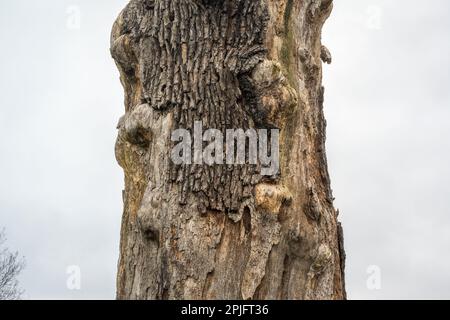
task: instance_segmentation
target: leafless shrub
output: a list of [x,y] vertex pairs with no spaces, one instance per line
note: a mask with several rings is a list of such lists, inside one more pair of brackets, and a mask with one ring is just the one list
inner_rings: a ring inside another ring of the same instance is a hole
[[19,287],[19,283],[17,278],[20,273],[23,269],[25,265],[24,259],[19,256],[18,252],[12,252],[5,246],[6,238],[4,230],[0,230],[0,300],[16,300],[20,299],[23,292]]

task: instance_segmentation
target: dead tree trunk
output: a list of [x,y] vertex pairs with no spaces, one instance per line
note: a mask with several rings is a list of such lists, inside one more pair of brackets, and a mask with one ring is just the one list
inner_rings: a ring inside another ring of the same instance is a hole
[[[119,69],[125,92],[125,115],[119,122],[116,156],[125,173],[124,207],[117,284],[117,299],[345,299],[344,257],[342,233],[333,204],[325,152],[325,121],[323,113],[322,61],[331,62],[330,53],[321,43],[321,28],[333,8],[331,0],[131,0],[112,27],[111,51]],[[250,164],[236,165],[174,164],[170,157],[173,146],[171,135],[176,128],[194,129],[194,121],[202,121],[204,129],[280,128],[280,174],[269,177],[260,176],[258,167]]]

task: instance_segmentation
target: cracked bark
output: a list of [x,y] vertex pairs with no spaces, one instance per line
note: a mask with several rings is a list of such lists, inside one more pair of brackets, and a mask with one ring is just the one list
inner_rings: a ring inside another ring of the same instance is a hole
[[[325,152],[325,120],[323,114],[322,62],[331,63],[331,53],[321,44],[321,29],[332,8],[332,0],[132,0],[120,14],[113,27],[111,39],[111,53],[117,64],[125,92],[125,115],[119,120],[116,156],[125,173],[124,208],[117,282],[117,299],[344,299],[344,255],[342,230],[334,208]],[[229,166],[175,165],[169,160],[173,144],[170,140],[171,133],[178,128],[194,129],[194,121],[203,121],[203,127],[217,129],[280,128],[280,174],[269,178],[260,176],[258,166],[246,165]]]

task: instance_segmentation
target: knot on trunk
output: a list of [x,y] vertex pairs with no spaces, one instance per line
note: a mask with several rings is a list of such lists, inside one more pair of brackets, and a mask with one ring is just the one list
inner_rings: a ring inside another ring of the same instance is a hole
[[328,15],[331,10],[332,6],[333,0],[313,0],[310,5],[308,11],[308,17],[310,22],[313,22],[318,20],[323,17]]
[[323,209],[321,204],[320,203],[319,198],[316,192],[313,187],[309,187],[306,193],[306,201],[304,205],[303,210],[306,216],[310,219],[314,221],[320,221],[322,214]]
[[252,118],[255,123],[256,127],[267,128],[276,128],[281,126],[281,117],[284,111],[295,108],[298,103],[298,96],[295,90],[289,84],[282,70],[281,66],[278,62],[270,60],[264,60],[254,67],[250,75],[244,75],[239,78],[241,88],[245,102],[246,109],[248,113]]
[[280,210],[284,204],[289,204],[292,200],[292,195],[288,189],[284,186],[277,185],[273,184],[267,184],[263,183],[259,184],[255,187],[255,200],[256,206],[265,212],[274,214],[278,215],[280,212]]
[[332,62],[332,56],[328,48],[323,45],[321,47],[321,59],[324,63],[331,64]]
[[123,70],[126,75],[132,75],[136,67],[138,60],[134,52],[131,39],[128,34],[123,34],[113,41],[110,51],[113,58],[116,62],[119,67]]
[[143,104],[136,107],[119,122],[119,130],[123,130],[125,140],[134,145],[144,148],[148,147],[152,138],[151,125],[153,117],[153,109],[147,104]]

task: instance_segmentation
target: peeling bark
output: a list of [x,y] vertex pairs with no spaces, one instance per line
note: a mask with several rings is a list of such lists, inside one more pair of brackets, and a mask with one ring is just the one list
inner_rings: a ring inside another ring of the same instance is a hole
[[[343,232],[334,209],[325,153],[325,120],[323,114],[322,62],[331,63],[331,54],[321,43],[321,29],[332,8],[332,0],[131,0],[114,24],[111,39],[111,53],[117,64],[125,92],[125,115],[119,120],[116,156],[125,173],[124,207],[117,284],[117,299],[345,299]],[[261,176],[259,165],[176,165],[171,162],[171,133],[178,128],[194,130],[194,121],[202,121],[205,128],[219,129],[280,128],[280,174],[270,177]]]

